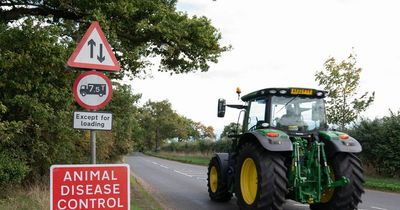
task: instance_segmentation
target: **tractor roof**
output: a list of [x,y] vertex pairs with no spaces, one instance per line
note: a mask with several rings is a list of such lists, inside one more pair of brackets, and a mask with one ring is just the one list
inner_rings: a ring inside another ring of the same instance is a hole
[[291,87],[289,88],[268,88],[255,91],[241,97],[242,101],[249,101],[256,98],[263,96],[275,95],[282,96],[302,96],[314,98],[322,98],[326,97],[328,91],[305,88],[295,88]]

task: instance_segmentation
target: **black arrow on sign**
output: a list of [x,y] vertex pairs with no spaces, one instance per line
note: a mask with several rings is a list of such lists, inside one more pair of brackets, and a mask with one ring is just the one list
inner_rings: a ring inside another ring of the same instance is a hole
[[100,44],[100,54],[101,55],[97,56],[98,61],[101,63],[105,60],[105,56],[103,56],[103,44]]
[[93,58],[93,46],[96,46],[96,42],[92,39],[90,41],[89,39],[88,45],[90,45],[90,58]]

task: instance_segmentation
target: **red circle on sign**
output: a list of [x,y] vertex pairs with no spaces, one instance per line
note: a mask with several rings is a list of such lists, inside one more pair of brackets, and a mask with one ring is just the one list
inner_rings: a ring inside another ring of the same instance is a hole
[[[81,74],[75,79],[73,87],[73,96],[77,102],[80,106],[89,110],[97,110],[104,107],[104,106],[108,104],[111,99],[112,95],[112,85],[110,79],[103,74],[94,70],[93,71],[89,71]],[[100,77],[105,80],[106,83],[108,87],[108,94],[105,100],[101,103],[96,105],[92,105],[88,104],[81,100],[79,96],[78,95],[78,88],[77,88],[80,81],[87,76],[91,76],[89,75],[95,75]]]

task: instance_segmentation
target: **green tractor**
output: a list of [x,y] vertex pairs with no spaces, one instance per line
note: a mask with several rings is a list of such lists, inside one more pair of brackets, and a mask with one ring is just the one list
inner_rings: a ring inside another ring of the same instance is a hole
[[[241,209],[256,209],[281,210],[285,199],[291,199],[300,203],[309,204],[312,210],[355,210],[361,201],[361,196],[364,192],[363,187],[363,170],[360,161],[355,154],[361,152],[362,148],[358,141],[345,133],[337,131],[329,131],[325,117],[324,97],[328,94],[321,90],[298,88],[267,88],[250,93],[241,97],[244,105],[227,105],[224,99],[218,99],[218,117],[224,117],[226,107],[241,109],[239,116],[243,113],[243,125],[240,133],[238,128],[236,133],[230,136],[232,140],[232,147],[230,153],[216,153],[210,161],[208,169],[208,190],[211,200],[220,202],[229,201],[234,193],[237,198],[237,203]],[[240,97],[240,89],[236,90]]]

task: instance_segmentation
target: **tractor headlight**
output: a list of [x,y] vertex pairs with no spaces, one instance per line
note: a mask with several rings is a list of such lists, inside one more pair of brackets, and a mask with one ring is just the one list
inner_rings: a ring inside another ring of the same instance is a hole
[[287,90],[280,90],[279,93],[282,94],[286,94],[287,92]]
[[324,95],[324,93],[320,91],[315,94],[320,97]]

